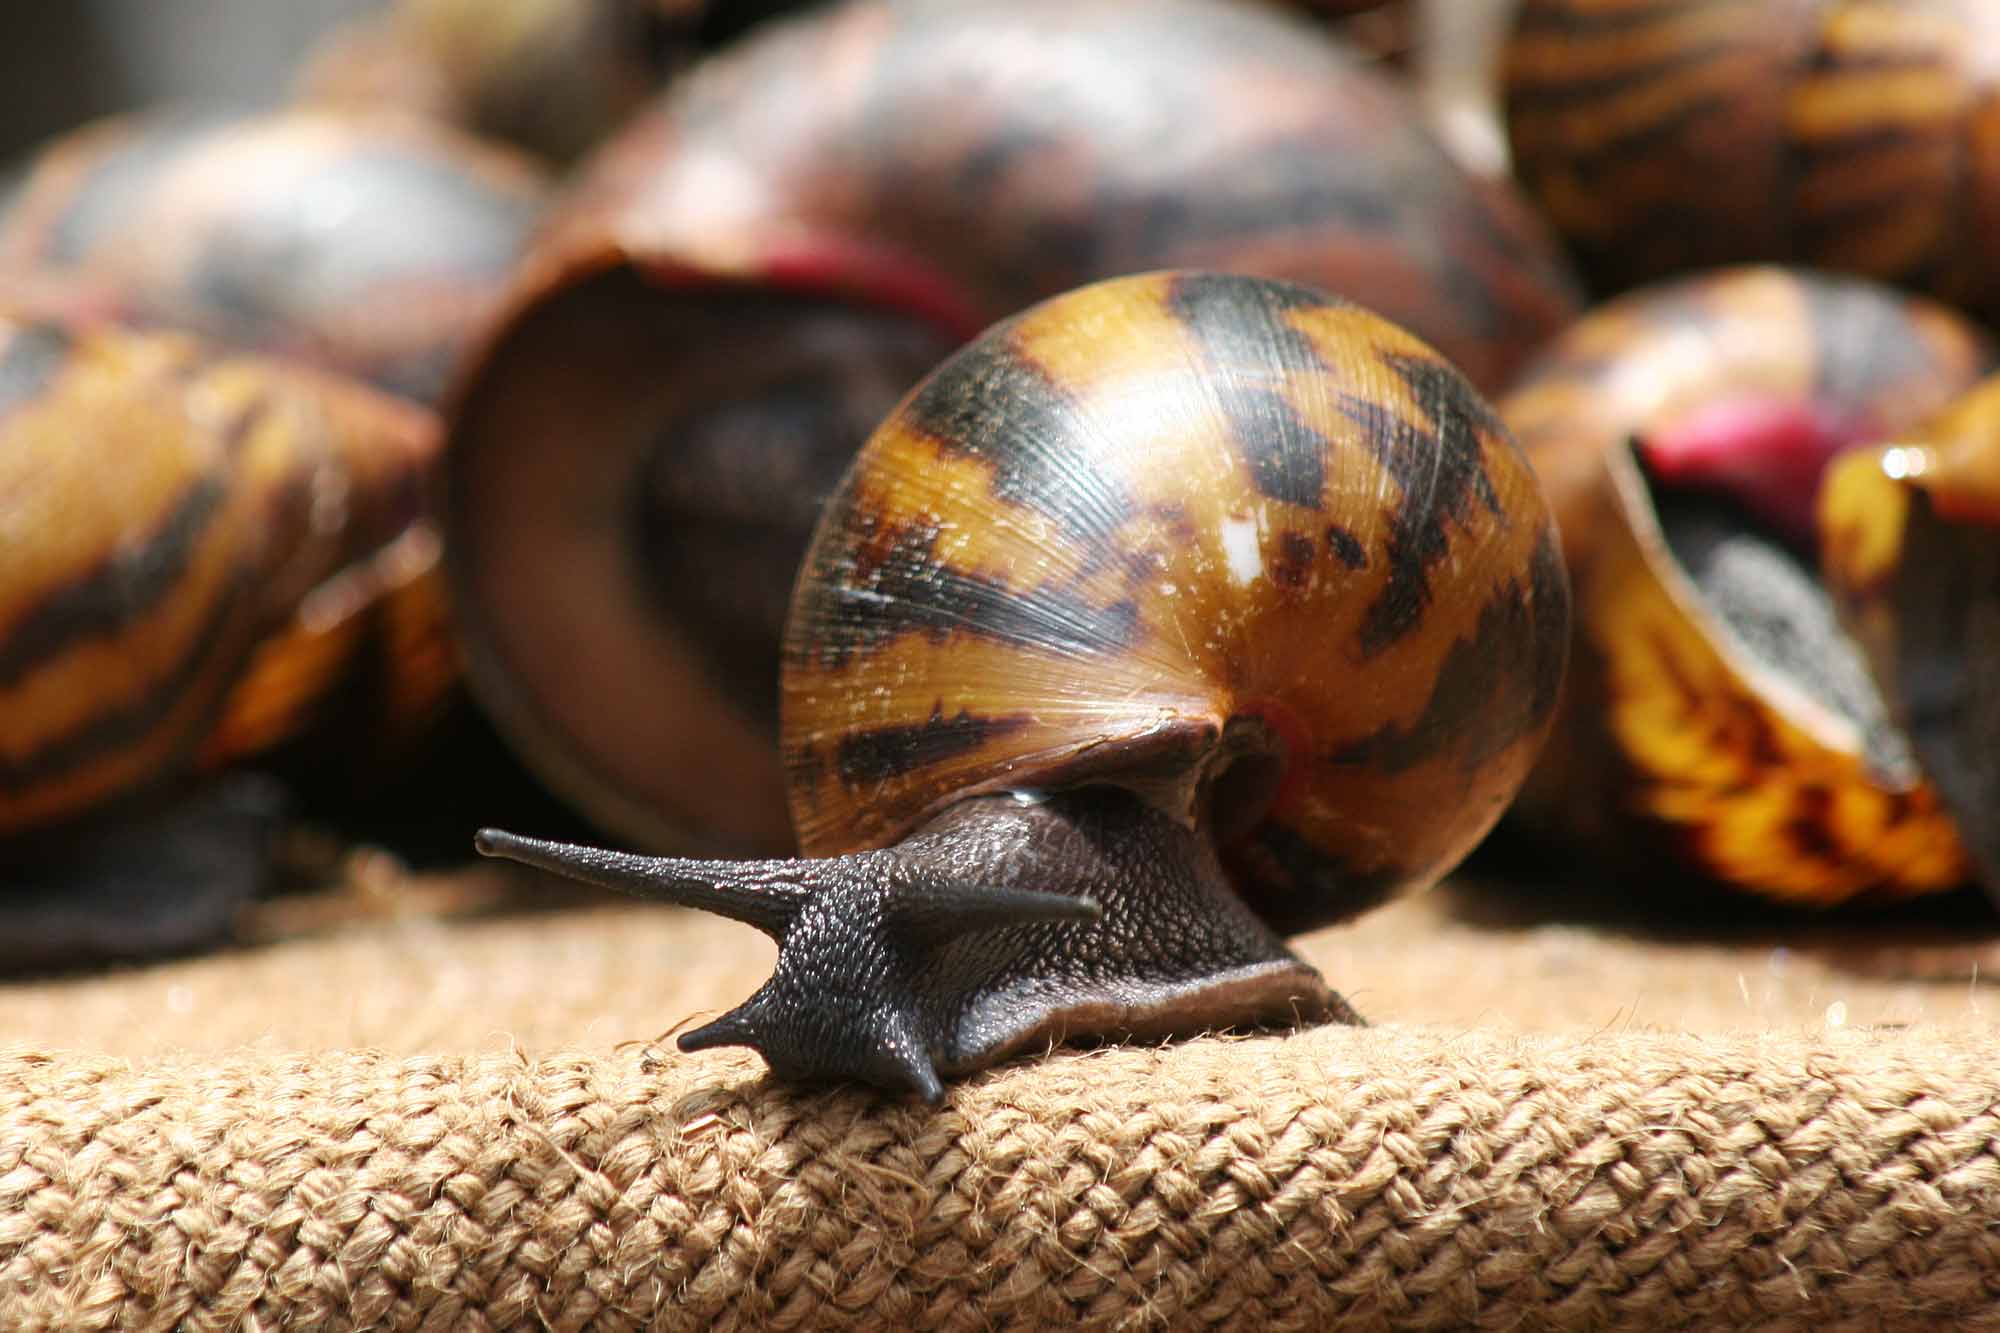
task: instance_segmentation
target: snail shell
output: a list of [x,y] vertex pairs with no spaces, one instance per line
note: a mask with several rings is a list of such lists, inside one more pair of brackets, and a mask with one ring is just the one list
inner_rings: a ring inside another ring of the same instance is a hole
[[798,585],[784,659],[784,756],[804,860],[737,863],[634,857],[482,833],[481,849],[747,920],[781,941],[774,978],[738,1010],[682,1038],[683,1049],[749,1043],[783,1075],[859,1077],[940,1097],[939,1077],[1072,1036],[1155,1034],[1353,1014],[1278,938],[1435,881],[1493,825],[1533,760],[1556,708],[1568,638],[1568,592],[1553,521],[1528,463],[1468,381],[1424,343],[1364,310],[1302,287],[1238,275],[1180,271],[1109,280],[1065,294],[996,325],[929,375],[868,441],[825,512]]
[[59,270],[112,295],[118,313],[134,322],[188,329],[240,347],[291,357],[352,375],[425,402],[436,397],[463,344],[492,308],[539,212],[545,189],[540,172],[515,155],[414,120],[297,112],[247,117],[162,113],[100,122],[65,135],[38,154],[0,209],[0,272]]
[[1533,461],[1558,516],[1577,603],[1571,679],[1550,746],[1518,803],[1527,823],[1638,858],[1654,848],[1727,884],[1797,902],[1828,904],[1864,893],[1909,894],[1961,884],[1967,868],[1949,818],[1896,731],[1816,580],[1811,501],[1825,460],[1838,448],[1888,438],[1922,421],[1974,382],[1993,356],[1984,338],[1944,308],[1858,281],[1748,268],[1663,285],[1619,299],[1578,321],[1498,406]]
[[[1371,314],[1301,287],[1198,272],[1139,277],[1086,287],[997,326],[930,376],[873,436],[829,505],[802,575],[785,651],[785,759],[801,848],[818,855],[891,841],[946,803],[983,790],[1146,779],[1144,755],[1187,753],[1196,769],[1264,752],[1283,766],[1233,794],[1268,811],[1234,810],[1235,852],[1287,929],[1349,913],[1383,894],[1434,881],[1492,826],[1527,770],[1555,705],[1566,650],[1567,594],[1553,526],[1529,466],[1469,383],[1425,344]],[[1303,904],[1322,882],[1366,886],[1356,902]]]
[[[140,790],[238,759],[296,732],[376,631],[434,638],[435,537],[423,516],[439,438],[434,417],[409,403],[314,372],[210,346],[189,335],[88,328],[0,316],[0,835],[68,819]],[[443,670],[407,673],[392,712],[420,717],[438,701],[450,676]]]
[[790,841],[775,743],[778,655],[787,596],[820,505],[867,432],[928,367],[987,323],[1091,278],[1179,264],[1252,272],[1336,289],[1433,341],[1477,382],[1494,383],[1574,310],[1571,284],[1532,216],[1500,186],[1470,180],[1421,129],[1411,101],[1305,23],[1249,6],[1127,0],[1029,0],[1025,3],[848,4],[768,27],[676,85],[587,167],[553,217],[501,330],[464,384],[450,434],[449,558],[475,686],[532,763],[600,821],[643,843],[773,849]]
[[1681,271],[1740,261],[1786,261],[1893,281],[1993,316],[2000,313],[2000,266],[1988,241],[2000,219],[2000,9],[1983,0],[1798,0],[1523,0],[1506,57],[1506,116],[1517,176],[1569,241],[1594,285],[1606,291]]
[[1857,451],[1833,463],[1819,498],[1823,566],[1844,622],[1867,652],[1870,666],[1912,748],[1946,803],[1988,892],[2000,894],[2000,377],[1990,377],[1934,420],[1879,449]]

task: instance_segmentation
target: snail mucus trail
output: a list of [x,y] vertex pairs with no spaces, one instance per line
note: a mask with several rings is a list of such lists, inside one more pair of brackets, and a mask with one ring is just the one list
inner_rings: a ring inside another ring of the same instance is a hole
[[1187,1035],[1228,1026],[1357,1018],[1280,935],[1344,919],[1442,876],[1493,826],[1548,734],[1567,652],[1569,594],[1552,519],[1527,460],[1465,379],[1421,341],[1360,308],[1287,282],[1172,271],[1096,283],[1047,301],[993,327],[921,381],[863,448],[824,511],[792,600],[781,685],[788,796],[804,859],[732,862],[644,857],[482,831],[480,851],[748,922],[780,942],[775,974],[740,1008],[680,1039],[682,1050],[748,1044],[787,1078],[851,1078],[940,1098],[941,1081],[1035,1046],[1079,1038]]

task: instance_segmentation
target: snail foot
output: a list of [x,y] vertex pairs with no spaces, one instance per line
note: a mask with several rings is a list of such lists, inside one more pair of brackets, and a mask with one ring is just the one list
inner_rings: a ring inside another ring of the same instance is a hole
[[685,1052],[737,1044],[757,1049],[778,1076],[802,1080],[853,1079],[939,1101],[945,1077],[983,1068],[1034,1047],[1084,1039],[1159,1038],[1255,1024],[1361,1020],[1231,891],[1206,837],[1115,788],[1089,788],[1052,797],[983,796],[959,801],[894,847],[831,858],[736,862],[658,858],[559,845],[487,829],[476,839],[479,850],[641,896],[716,912],[758,927],[780,944],[773,975],[741,1006],[678,1039]]

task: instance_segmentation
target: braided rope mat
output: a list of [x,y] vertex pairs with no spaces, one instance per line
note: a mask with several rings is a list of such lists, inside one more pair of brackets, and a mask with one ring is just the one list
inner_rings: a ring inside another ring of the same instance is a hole
[[1017,1063],[959,1085],[938,1110],[857,1091],[783,1089],[750,1057],[620,1043],[741,994],[768,958],[746,956],[738,927],[644,909],[586,909],[469,921],[389,920],[130,973],[0,988],[0,1325],[9,1328],[874,1328],[1441,1328],[2000,1327],[2000,1069],[1980,987],[1861,979],[1769,942],[1695,945],[1549,929],[1478,929],[1436,901],[1397,906],[1307,949],[1391,1025],[1082,1052]]

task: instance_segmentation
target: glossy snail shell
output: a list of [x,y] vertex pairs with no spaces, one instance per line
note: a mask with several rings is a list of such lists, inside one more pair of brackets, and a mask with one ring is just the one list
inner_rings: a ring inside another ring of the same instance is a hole
[[286,356],[355,376],[424,402],[435,398],[463,346],[497,301],[544,199],[544,178],[525,159],[444,129],[403,118],[294,112],[246,117],[163,113],[100,122],[63,136],[38,154],[0,207],[0,273],[58,270],[107,292],[122,317],[141,324],[187,329],[239,347]]
[[2000,267],[1989,239],[2000,222],[2000,9],[1981,0],[1523,0],[1506,57],[1506,117],[1517,176],[1572,245],[1593,284],[1607,291],[1681,271],[1740,261],[1783,261],[1869,276],[1933,294],[1991,317],[2000,312]]
[[590,163],[554,215],[501,330],[464,384],[451,429],[450,561],[475,686],[533,765],[601,822],[646,845],[777,848],[790,842],[775,742],[778,654],[787,594],[821,503],[867,432],[926,369],[989,322],[1086,280],[1180,263],[1263,274],[1335,289],[1433,341],[1477,382],[1494,383],[1573,312],[1573,287],[1533,218],[1503,187],[1470,180],[1421,129],[1409,99],[1305,23],[1247,5],[1110,0],[895,5],[861,1],[766,27],[678,84]]
[[[1987,341],[1944,308],[1858,281],[1744,268],[1634,292],[1583,318],[1498,406],[1533,461],[1558,515],[1577,603],[1570,683],[1550,746],[1518,805],[1531,824],[1632,856],[1664,846],[1676,861],[1732,885],[1790,901],[1829,904],[1863,893],[1910,894],[1961,884],[1966,866],[1948,816],[1896,741],[1856,654],[1833,639],[1802,662],[1785,648],[1798,631],[1834,617],[1811,591],[1811,553],[1782,557],[1775,542],[1741,547],[1739,533],[1776,530],[1794,510],[1807,516],[1825,449],[1898,436],[1965,390],[1992,361]],[[1699,494],[1667,474],[1660,450],[1668,441],[1740,436],[1730,447],[1754,454],[1759,434],[1817,436],[1809,465],[1770,480],[1777,507],[1757,521],[1700,507]],[[1801,619],[1774,636],[1751,634],[1693,573],[1696,549],[1705,568],[1749,558]],[[1701,522],[1700,547],[1683,544],[1684,520],[1668,523],[1669,506]]]
[[[410,403],[320,374],[215,347],[187,335],[86,328],[0,316],[0,836],[76,816],[119,797],[257,752],[305,727],[353,654],[377,631],[434,640],[436,539],[424,518],[438,438],[434,417]],[[403,676],[404,695],[389,706],[420,717],[438,701],[451,675],[445,667]]]
[[1200,272],[1115,279],[1070,293],[1002,323],[936,370],[871,438],[827,509],[800,580],[784,657],[784,750],[800,844],[811,856],[889,842],[944,805],[987,789],[1161,783],[1170,813],[1192,819],[1197,777],[1237,782],[1219,819],[1253,905],[1286,930],[1353,911],[1442,874],[1496,821],[1538,749],[1562,679],[1569,602],[1554,529],[1530,467],[1467,381],[1426,345],[1367,312],[1301,287]]
[[1872,671],[1917,756],[1953,814],[1958,830],[1989,893],[2000,893],[2000,377],[1990,377],[1935,419],[1881,448],[1854,452],[1833,464],[1819,498],[1823,567],[1845,623],[1867,652]]

